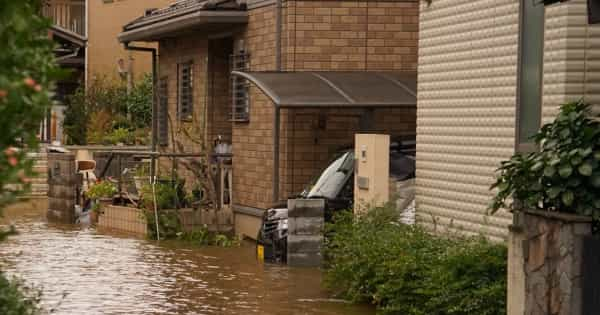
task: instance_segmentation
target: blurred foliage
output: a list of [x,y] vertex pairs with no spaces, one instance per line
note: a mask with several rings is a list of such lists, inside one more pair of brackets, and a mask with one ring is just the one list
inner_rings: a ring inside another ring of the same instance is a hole
[[[32,168],[33,162],[27,158],[27,153],[37,150],[40,124],[51,105],[55,80],[61,77],[61,72],[54,59],[53,49],[54,45],[48,36],[49,21],[39,15],[42,3],[38,0],[28,0],[18,1],[0,0],[0,41],[2,48],[0,55],[0,209],[15,201],[16,197],[29,189],[29,177],[33,175]],[[0,272],[0,314],[15,315],[38,313],[37,303],[38,299],[18,281],[8,279]],[[14,231],[0,232],[0,240]]]
[[[535,209],[573,213],[581,215],[592,216],[596,221],[600,220],[600,150],[600,123],[590,117],[590,107],[581,101],[563,105],[556,119],[551,123],[544,125],[534,138],[540,150],[529,154],[516,154],[509,161],[504,161],[498,171],[500,175],[491,188],[498,190],[490,209],[494,212],[502,208],[523,209]],[[519,205],[513,205],[514,199],[518,201]]]
[[108,181],[100,181],[89,188],[86,192],[86,196],[91,199],[97,200],[103,198],[112,198],[118,191],[116,186],[112,183]]
[[42,2],[33,0],[19,1],[11,1],[3,0],[0,6],[0,42],[2,46],[0,57],[0,133],[0,181],[0,208],[13,201],[16,195],[21,194],[28,186],[28,177],[32,175],[32,162],[26,158],[27,152],[36,150],[41,122],[52,103],[52,92],[54,81],[60,77],[61,72],[55,62],[53,52],[54,43],[48,38],[49,21],[38,15]]
[[89,84],[87,88],[81,87],[73,95],[68,98],[65,113],[64,129],[70,144],[115,144],[119,143],[132,144],[138,143],[143,144],[147,143],[148,130],[151,126],[153,89],[151,75],[146,75],[139,82],[135,83],[129,93],[124,83],[111,81],[103,77],[96,79]]
[[365,214],[357,217],[350,211],[338,213],[331,224],[326,225],[326,238],[324,254],[326,260],[325,285],[339,296],[355,302],[376,304],[378,312],[385,314],[424,315],[476,314],[481,315],[498,315],[506,313],[507,249],[505,245],[492,243],[481,237],[467,238],[457,235],[434,235],[417,226],[410,226],[399,223],[397,211],[391,207],[372,208]]

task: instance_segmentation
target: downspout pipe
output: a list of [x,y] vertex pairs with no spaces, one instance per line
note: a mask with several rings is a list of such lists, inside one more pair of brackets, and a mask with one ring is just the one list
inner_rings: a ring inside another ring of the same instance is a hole
[[[129,42],[124,42],[124,49],[130,51],[150,52],[152,55],[152,67],[153,89],[152,117],[152,121],[151,125],[152,129],[151,136],[151,148],[152,152],[157,152],[157,145],[158,123],[157,119],[158,107],[158,93],[157,89],[158,85],[158,51],[156,48],[144,47],[131,46]],[[155,158],[153,155],[151,165],[151,175],[153,179],[156,174],[156,167]]]
[[[280,107],[275,105],[273,121],[273,188],[272,195],[273,203],[279,203],[279,190],[280,176],[279,172],[280,158]],[[276,71],[282,71],[282,58],[281,54],[282,46],[282,27],[283,22],[282,15],[283,6],[282,4],[283,0],[277,0],[276,3],[276,58],[275,62],[276,64]]]

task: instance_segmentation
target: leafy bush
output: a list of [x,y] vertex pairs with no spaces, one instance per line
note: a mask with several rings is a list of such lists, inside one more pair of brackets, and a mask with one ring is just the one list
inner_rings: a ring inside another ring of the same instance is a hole
[[[102,78],[92,81],[87,88],[82,87],[68,98],[65,114],[64,129],[71,144],[85,144],[89,143],[108,144],[120,142],[132,143],[130,133],[125,139],[121,138],[114,140],[115,135],[113,130],[118,130],[119,135],[123,133],[122,128],[132,133],[137,129],[145,130],[151,126],[152,90],[152,79],[150,75],[146,75],[143,80],[135,84],[129,93],[126,87],[122,82],[115,82]],[[134,133],[138,136],[147,136],[147,132]]]
[[[199,228],[195,228],[190,231],[184,231],[179,215],[178,210],[169,210],[165,211],[159,211],[158,215],[159,221],[158,227],[159,229],[161,240],[177,240],[200,246],[208,246],[231,247],[240,245],[240,241],[236,236],[231,237],[225,234],[209,231],[206,227]],[[155,213],[152,211],[145,211],[148,230],[148,238],[157,240]]]
[[434,236],[416,226],[408,226],[398,223],[396,211],[390,208],[374,208],[364,215],[357,218],[350,212],[337,214],[332,224],[327,225],[326,232],[325,254],[326,260],[325,285],[338,295],[355,302],[367,302],[375,304],[381,313],[410,315],[481,314],[488,315],[505,314],[507,257],[507,251],[504,245],[491,243],[482,238],[466,238],[458,236]]
[[111,198],[117,193],[117,189],[114,184],[107,181],[101,181],[90,187],[90,188],[86,193],[87,197],[94,200],[104,198]]
[[[45,113],[52,101],[52,89],[55,81],[60,75],[59,67],[55,63],[53,51],[54,44],[48,37],[48,28],[51,22],[40,16],[42,5],[40,0],[30,0],[26,1],[2,1],[0,8],[0,41],[2,49],[0,58],[0,210],[16,200],[17,196],[25,192],[29,185],[28,177],[32,175],[32,161],[27,159],[27,151],[36,151],[38,143],[38,132]],[[25,288],[18,282],[7,279],[0,271],[0,314],[15,315],[38,313],[37,299],[27,297]],[[0,241],[13,231],[5,232],[0,229]]]
[[113,130],[111,130],[113,131],[104,137],[105,141],[111,144],[116,144],[120,143],[129,144],[133,142],[132,133],[131,135],[130,131],[124,128],[118,128]]
[[516,154],[510,160],[502,162],[502,166],[498,170],[500,174],[492,188],[497,188],[498,192],[491,206],[492,213],[503,207],[512,208],[518,208],[511,204],[512,200],[518,200],[523,208],[574,213],[588,216],[592,215],[596,220],[600,219],[600,152],[600,123],[589,117],[589,106],[580,101],[563,105],[556,119],[552,123],[544,125],[534,138],[540,150],[526,155]]
[[0,314],[9,315],[23,315],[38,314],[39,310],[37,306],[39,302],[39,293],[33,292],[28,288],[23,285],[20,281],[7,279],[4,275],[0,274]]
[[[185,182],[181,180],[176,181],[176,184],[169,180],[159,180],[156,184],[154,189],[156,194],[156,202],[158,210],[181,208],[185,207],[186,196],[184,190]],[[150,210],[154,210],[154,199],[152,185],[146,184],[142,187],[141,198],[141,203],[143,208]]]

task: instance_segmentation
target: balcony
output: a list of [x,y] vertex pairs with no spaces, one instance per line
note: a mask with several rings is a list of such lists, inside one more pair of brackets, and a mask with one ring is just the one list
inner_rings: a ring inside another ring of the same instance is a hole
[[85,0],[46,0],[43,9],[43,15],[51,19],[55,25],[83,36],[86,36],[86,19]]

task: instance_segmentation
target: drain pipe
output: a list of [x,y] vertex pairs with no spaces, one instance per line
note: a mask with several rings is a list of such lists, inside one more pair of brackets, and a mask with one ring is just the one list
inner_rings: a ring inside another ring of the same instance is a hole
[[[156,48],[142,47],[130,46],[128,41],[124,45],[125,50],[131,51],[150,52],[152,53],[152,67],[153,89],[152,117],[151,136],[151,148],[152,152],[157,152],[157,133],[158,123],[157,119],[158,107],[158,93],[157,89],[158,85],[158,54]],[[155,176],[156,174],[155,158],[153,155],[151,166],[151,176]]]
[[[152,106],[151,139],[151,148],[152,152],[157,152],[157,130],[158,126],[157,122],[158,104],[158,93],[157,89],[158,85],[158,54],[156,48],[142,47],[130,46],[128,42],[124,42],[124,49],[130,51],[151,52],[152,56],[153,101]],[[156,227],[157,240],[160,240],[158,213],[156,195],[155,187],[156,183],[156,159],[155,155],[152,155],[151,160],[151,174],[150,178],[153,194],[154,211]]]
[[[280,180],[279,176],[280,154],[280,107],[275,103],[273,122],[273,187],[272,198],[274,203],[278,203],[279,199],[279,186]],[[277,0],[276,5],[276,58],[275,62],[277,71],[282,71],[282,60],[281,56],[282,40],[282,12],[283,8],[282,3],[283,0]]]

